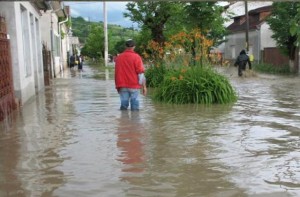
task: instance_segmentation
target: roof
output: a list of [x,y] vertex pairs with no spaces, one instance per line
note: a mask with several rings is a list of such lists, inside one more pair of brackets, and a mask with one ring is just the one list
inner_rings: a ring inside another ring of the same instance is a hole
[[51,8],[45,1],[37,0],[31,0],[30,2],[33,7],[39,14],[39,15],[43,15],[42,14],[40,11],[40,10],[44,10],[45,13],[46,11],[51,9]]
[[[264,6],[250,11],[248,12],[249,30],[253,30],[258,29],[261,25],[261,24],[265,22],[267,16],[270,15],[272,8],[272,6]],[[231,32],[235,32],[244,31],[246,30],[246,26],[247,24],[245,19],[245,15],[241,15],[243,16],[238,16],[234,17],[234,22],[227,27],[227,31],[228,30]],[[258,17],[258,15],[262,14],[263,12],[264,14]],[[242,22],[241,24],[241,20],[245,20]]]
[[44,10],[44,11],[48,10],[52,9],[51,8],[46,1],[36,0],[32,0],[29,2],[33,4],[40,10]]
[[272,10],[272,6],[265,6],[263,7],[262,7],[252,10],[248,12],[250,14],[248,15],[258,14],[264,12],[270,12]]
[[61,0],[50,1],[48,0],[30,0],[30,3],[38,10],[45,10],[43,11],[51,10],[56,13],[59,17],[65,17],[67,16],[69,12],[69,8],[67,8],[61,5]]

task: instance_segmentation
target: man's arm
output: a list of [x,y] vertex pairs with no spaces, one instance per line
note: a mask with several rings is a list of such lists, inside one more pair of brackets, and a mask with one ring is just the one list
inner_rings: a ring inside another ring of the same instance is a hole
[[146,80],[144,73],[141,73],[138,75],[139,83],[142,87],[142,91],[144,96],[146,96],[147,93]]
[[143,88],[142,92],[145,97],[147,94],[146,80],[144,80],[142,87]]

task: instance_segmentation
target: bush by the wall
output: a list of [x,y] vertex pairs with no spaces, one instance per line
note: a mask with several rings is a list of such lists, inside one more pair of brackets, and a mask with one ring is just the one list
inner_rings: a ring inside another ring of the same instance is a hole
[[284,65],[280,67],[271,65],[272,64],[254,64],[253,67],[254,70],[258,72],[273,74],[288,74],[292,73],[290,71],[289,65]]

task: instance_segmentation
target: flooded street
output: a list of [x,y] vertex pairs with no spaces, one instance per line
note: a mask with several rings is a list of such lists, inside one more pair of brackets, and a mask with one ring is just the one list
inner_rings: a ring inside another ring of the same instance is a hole
[[141,96],[141,110],[137,112],[123,112],[119,110],[119,97],[114,87],[113,70],[99,73],[100,79],[93,78],[94,71],[84,65],[84,73],[67,72],[53,81],[53,85],[48,87],[25,105],[10,118],[0,124],[0,197],[270,197],[281,197],[300,196],[300,76],[287,76],[262,75],[246,78],[237,78],[237,70],[227,69],[225,73],[229,75],[232,83],[239,95],[238,101],[231,105],[214,105],[210,106],[194,105],[172,105],[153,102],[149,96],[145,97]]

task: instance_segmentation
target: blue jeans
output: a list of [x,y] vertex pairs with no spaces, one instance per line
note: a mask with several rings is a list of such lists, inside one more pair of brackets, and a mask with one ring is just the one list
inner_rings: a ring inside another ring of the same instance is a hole
[[139,110],[139,95],[140,89],[122,88],[121,88],[119,92],[120,96],[121,104],[120,110],[127,110],[128,107],[130,102],[131,111],[132,110]]

